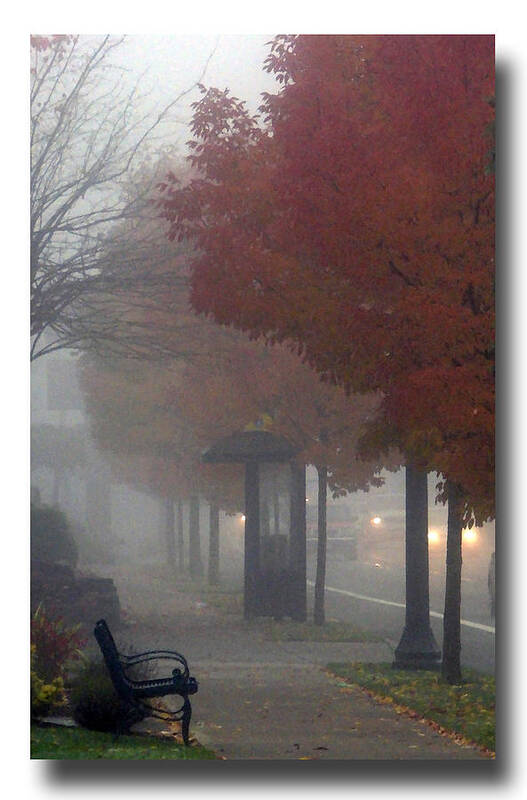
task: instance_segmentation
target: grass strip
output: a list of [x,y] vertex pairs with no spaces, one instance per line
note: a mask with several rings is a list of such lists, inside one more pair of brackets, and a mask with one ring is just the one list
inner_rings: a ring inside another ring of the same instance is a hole
[[217,758],[213,752],[197,744],[188,748],[173,741],[169,738],[141,735],[122,735],[117,737],[113,734],[59,726],[41,726],[31,724],[31,759],[56,759],[60,760],[99,759],[151,760],[168,759],[202,759],[213,760]]
[[259,623],[265,637],[273,641],[296,641],[329,642],[376,642],[383,641],[382,637],[370,632],[361,629],[349,623],[329,620],[322,625],[315,625],[312,621],[302,622],[296,622],[288,620],[276,620],[269,618],[265,618]]
[[396,711],[407,714],[415,718],[422,718],[439,732],[453,735],[478,746],[493,756],[495,752],[495,678],[467,668],[463,669],[463,682],[459,685],[452,686],[445,682],[437,672],[422,670],[396,670],[388,663],[330,663],[327,668],[332,674],[345,680],[347,684],[351,684],[366,690],[374,699],[392,704]]
[[[289,619],[277,620],[270,617],[258,617],[248,623],[248,627],[258,630],[269,640],[274,641],[348,642],[377,642],[384,641],[384,637],[364,630],[350,623],[332,620],[328,620],[322,625],[315,625],[311,620],[300,623]],[[230,586],[217,587],[208,585],[203,581],[187,581],[184,587],[180,583],[180,587],[186,591],[197,600],[211,606],[224,613],[243,616],[243,593],[238,587]]]

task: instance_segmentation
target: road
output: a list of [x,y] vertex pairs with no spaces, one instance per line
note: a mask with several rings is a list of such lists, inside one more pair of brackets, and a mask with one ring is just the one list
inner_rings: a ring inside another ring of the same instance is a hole
[[[405,616],[404,602],[405,587],[404,568],[399,564],[372,563],[367,561],[353,560],[328,552],[326,591],[326,617],[356,622],[360,626],[379,633],[386,637],[395,647],[399,641],[404,626]],[[494,621],[490,617],[486,578],[469,569],[462,583],[462,664],[490,673],[495,671],[495,646]],[[444,575],[431,562],[430,577],[430,595],[431,625],[439,648],[442,642],[442,613],[444,602]],[[313,582],[315,559],[311,555],[308,559],[308,580]]]

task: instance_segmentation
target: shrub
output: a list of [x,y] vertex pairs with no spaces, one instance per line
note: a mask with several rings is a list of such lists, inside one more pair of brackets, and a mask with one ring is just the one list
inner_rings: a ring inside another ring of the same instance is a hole
[[55,677],[51,682],[47,682],[38,675],[35,665],[36,655],[36,646],[31,644],[31,691],[30,695],[31,703],[31,718],[47,715],[53,708],[63,706],[66,701],[64,691],[64,683],[62,677]]
[[82,726],[90,730],[106,732],[123,732],[128,730],[133,723],[142,719],[144,715],[132,708],[118,696],[114,688],[103,660],[89,660],[84,663],[73,680],[70,691],[70,702],[74,719]]
[[78,559],[78,547],[73,537],[70,524],[65,514],[57,508],[44,505],[31,504],[31,557],[46,562],[64,562],[72,567],[76,566]]
[[67,665],[71,661],[79,658],[84,641],[79,632],[79,626],[67,627],[62,619],[54,619],[48,616],[41,603],[38,607],[31,620],[31,643],[34,648],[34,667],[36,674],[46,682],[51,683],[56,677],[63,677]]

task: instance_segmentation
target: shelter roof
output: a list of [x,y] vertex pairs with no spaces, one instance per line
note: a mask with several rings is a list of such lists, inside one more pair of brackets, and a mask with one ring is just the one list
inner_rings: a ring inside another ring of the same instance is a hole
[[219,440],[210,446],[202,455],[202,460],[209,463],[236,462],[246,462],[250,461],[265,462],[286,462],[291,460],[297,452],[287,439],[269,431],[261,430],[244,430],[232,434]]

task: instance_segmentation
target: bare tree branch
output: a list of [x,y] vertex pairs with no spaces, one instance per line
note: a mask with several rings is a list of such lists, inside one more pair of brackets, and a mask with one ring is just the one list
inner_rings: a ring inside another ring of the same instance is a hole
[[[31,360],[62,348],[94,346],[102,347],[106,335],[111,345],[115,339],[109,320],[103,318],[102,308],[110,302],[109,295],[117,290],[120,277],[114,269],[111,278],[107,266],[108,252],[107,239],[115,235],[114,223],[141,218],[149,209],[151,189],[144,180],[132,189],[133,177],[147,161],[155,133],[177,105],[202,81],[212,53],[195,81],[161,110],[152,114],[141,112],[140,79],[131,89],[122,71],[111,58],[124,39],[107,35],[102,37],[35,37],[32,48],[31,97]],[[139,324],[129,338],[133,349],[139,345]],[[130,288],[130,271],[121,277]],[[148,283],[144,282],[142,288],[148,300]],[[119,334],[123,346],[125,325]],[[113,296],[114,312],[120,303]],[[97,304],[94,299],[98,295],[105,300]],[[139,278],[153,277],[136,275],[136,292]]]

